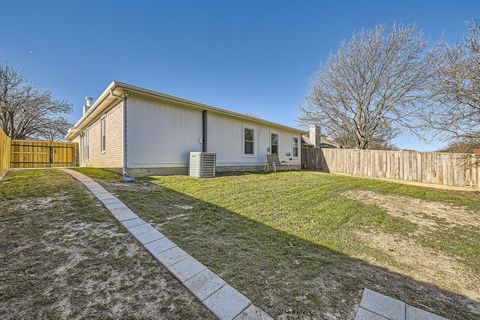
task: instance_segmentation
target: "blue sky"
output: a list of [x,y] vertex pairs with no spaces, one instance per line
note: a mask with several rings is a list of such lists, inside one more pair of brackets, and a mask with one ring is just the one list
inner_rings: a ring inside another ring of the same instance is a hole
[[[299,106],[304,102],[312,76],[329,54],[335,51],[342,39],[350,37],[353,31],[379,24],[404,23],[416,23],[425,33],[427,39],[436,40],[443,36],[447,41],[455,42],[465,30],[465,21],[480,14],[480,1],[217,1],[2,1],[2,27],[0,31],[0,59],[6,60],[35,83],[54,92],[56,97],[70,100],[74,105],[74,113],[70,116],[75,122],[80,117],[85,95],[97,97],[113,79],[244,113],[252,113],[263,118],[294,126]],[[402,135],[394,141],[398,147],[422,150],[437,150],[444,142],[424,143],[409,135]]]

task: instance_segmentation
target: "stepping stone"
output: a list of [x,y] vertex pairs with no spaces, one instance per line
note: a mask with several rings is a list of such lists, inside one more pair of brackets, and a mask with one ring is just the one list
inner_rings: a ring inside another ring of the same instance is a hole
[[117,220],[121,222],[126,220],[137,219],[138,219],[138,217],[135,213],[126,211],[115,215],[113,216],[118,219]]
[[358,308],[355,318],[355,320],[389,320],[386,318],[369,311],[364,309],[360,307],[361,308]]
[[174,247],[170,249],[160,253],[154,255],[164,266],[168,267],[188,257],[190,257],[190,255],[180,248],[178,247]]
[[176,246],[172,241],[165,237],[147,244],[146,243],[145,247],[152,255],[163,252]]
[[129,208],[126,205],[121,202],[117,203],[107,205],[104,205],[110,210],[117,209],[125,207],[125,208]]
[[269,315],[259,308],[252,304],[249,307],[242,312],[236,317],[233,319],[238,320],[274,320]]
[[363,294],[360,304],[360,307],[377,314],[392,320],[405,320],[405,310],[406,306],[404,302],[384,295],[369,289],[365,287]]
[[175,277],[182,282],[183,282],[191,278],[206,269],[206,267],[194,258],[190,256],[168,267],[169,271],[172,272]]
[[159,238],[164,238],[165,236],[157,230],[152,227],[153,230],[149,231],[145,233],[137,234],[139,235],[134,235],[137,240],[142,244],[145,245],[156,240],[161,239]]
[[203,301],[226,284],[226,282],[214,273],[208,269],[206,269],[183,283],[200,301]]
[[137,226],[144,224],[145,224],[145,221],[139,218],[134,219],[121,221],[121,223],[124,227],[128,229],[129,228]]
[[116,203],[121,202],[120,200],[114,197],[113,198],[103,199],[105,200],[100,200],[104,205],[108,205]]
[[445,318],[437,315],[420,309],[409,305],[407,305],[406,308],[406,320],[448,320]]
[[148,224],[143,224],[141,225],[129,228],[128,229],[129,232],[133,235],[139,235],[147,232],[157,230]]
[[223,320],[229,320],[233,319],[249,306],[252,302],[242,294],[232,287],[227,284],[220,289],[205,300],[203,302],[211,312],[215,314],[219,318]]
[[115,216],[119,214],[128,213],[130,213],[135,214],[129,208],[125,206],[125,207],[118,208],[114,209],[109,209],[110,212]]
[[115,196],[108,192],[104,192],[100,193],[93,192],[94,194],[100,201],[110,199],[116,199],[120,202]]

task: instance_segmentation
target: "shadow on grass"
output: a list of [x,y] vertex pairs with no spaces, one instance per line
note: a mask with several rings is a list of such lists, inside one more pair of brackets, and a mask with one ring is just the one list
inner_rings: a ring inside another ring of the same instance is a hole
[[244,217],[238,213],[180,192],[141,179],[136,183],[121,183],[112,175],[105,176],[101,171],[90,172],[85,171],[93,177],[101,180],[139,215],[156,225],[165,233],[194,256],[250,297],[257,304],[274,316],[283,316],[295,318],[329,318],[333,316],[340,319],[347,319],[353,316],[363,288],[367,287],[397,298],[417,307],[454,319],[478,318],[480,311],[480,302],[459,295],[351,257],[331,249],[276,229],[257,221]]
[[[398,299],[417,307],[453,319],[478,319],[480,312],[480,303],[469,298],[408,277],[368,263],[271,227],[224,208],[180,192],[150,183],[143,179],[135,183],[113,183],[111,175],[109,179],[101,181],[134,211],[140,216],[157,227],[171,239],[251,299],[256,304],[274,317],[329,319],[353,319],[363,288],[367,287]],[[156,187],[145,188],[146,184]]]

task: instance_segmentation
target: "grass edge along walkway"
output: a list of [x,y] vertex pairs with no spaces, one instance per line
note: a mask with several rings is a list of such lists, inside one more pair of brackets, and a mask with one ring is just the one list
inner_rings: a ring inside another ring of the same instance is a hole
[[257,307],[245,296],[227,283],[217,275],[176,245],[152,226],[140,218],[134,213],[122,202],[92,179],[81,173],[68,169],[61,170],[71,175],[87,187],[92,193],[113,215],[152,255],[156,259],[164,266],[205,306],[220,319],[224,320],[273,319]]

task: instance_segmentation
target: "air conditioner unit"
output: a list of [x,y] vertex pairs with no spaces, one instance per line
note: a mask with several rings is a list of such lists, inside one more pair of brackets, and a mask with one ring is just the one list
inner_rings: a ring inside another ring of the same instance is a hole
[[190,176],[200,178],[211,177],[215,177],[216,155],[215,153],[199,152],[190,152],[189,173]]

